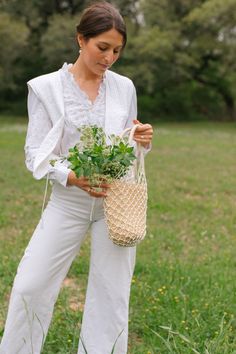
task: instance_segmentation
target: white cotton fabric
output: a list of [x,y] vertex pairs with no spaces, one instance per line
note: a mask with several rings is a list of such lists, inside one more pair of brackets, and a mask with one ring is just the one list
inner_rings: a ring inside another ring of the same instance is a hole
[[[68,150],[76,144],[79,140],[80,135],[77,128],[81,127],[83,125],[96,125],[104,128],[105,116],[105,94],[106,90],[105,79],[105,75],[100,85],[97,97],[94,102],[91,102],[85,91],[81,90],[73,75],[68,69],[73,65],[71,64],[64,63],[60,71],[60,75],[62,83],[65,113],[64,126],[63,133],[60,145],[60,156],[64,156],[68,155]],[[48,115],[42,103],[32,89],[29,86],[28,105],[29,123],[28,127],[25,147],[27,167],[32,173],[34,160],[32,157],[32,151],[37,149],[37,148],[43,141],[48,132],[53,127],[48,117]],[[70,171],[67,167],[69,163],[63,162],[57,162],[55,166],[49,168],[49,179],[56,180],[66,187],[68,175]]]
[[[78,253],[88,228],[91,227],[91,251],[89,275],[81,333],[89,354],[110,354],[114,343],[118,337],[114,354],[126,354],[128,337],[128,310],[130,287],[135,261],[135,247],[123,248],[116,245],[109,239],[108,232],[104,217],[103,199],[94,198],[77,187],[65,187],[69,170],[66,165],[58,163],[53,168],[49,163],[51,159],[59,157],[74,140],[68,130],[80,125],[87,116],[90,121],[103,125],[106,134],[119,134],[126,128],[132,126],[132,122],[137,116],[136,92],[132,81],[107,69],[100,91],[91,113],[85,114],[88,103],[80,91],[71,93],[70,83],[75,90],[73,79],[66,74],[66,65],[64,68],[52,73],[37,77],[28,82],[29,92],[28,103],[29,123],[25,147],[26,157],[26,165],[36,179],[47,177],[54,180],[51,197],[47,206],[19,265],[11,296],[5,329],[0,348],[0,354],[17,354],[40,353],[52,317],[53,307],[58,295],[61,283],[65,277],[74,258]],[[77,123],[77,95],[81,98],[80,111]],[[84,354],[81,342],[77,354]],[[63,88],[67,82],[68,86],[65,93]],[[102,115],[103,107],[105,107],[104,120]]]
[[[91,252],[89,276],[82,325],[80,334],[82,337],[89,354],[110,354],[115,341],[119,336],[114,354],[126,354],[128,337],[128,314],[130,287],[135,261],[135,248],[123,248],[116,245],[109,239],[107,228],[104,218],[103,199],[95,199],[77,187],[65,188],[55,181],[50,200],[41,220],[32,237],[18,268],[11,295],[7,320],[5,326],[4,336],[0,345],[0,354],[40,354],[42,350],[42,345],[47,333],[53,312],[53,308],[59,292],[61,284],[66,275],[73,260],[78,253],[89,227],[91,226]],[[80,342],[77,354],[86,354]]]
[[[33,175],[36,179],[40,179],[50,174],[51,170],[50,160],[58,159],[60,153],[61,141],[65,124],[65,110],[63,88],[61,77],[61,68],[60,70],[44,75],[35,78],[27,82],[30,91],[31,89],[42,104],[45,112],[45,117],[52,126],[47,132],[42,142],[34,143],[33,149],[29,146],[25,145],[27,160],[31,160],[33,167]],[[111,134],[119,135],[124,129],[133,125],[133,120],[137,118],[137,104],[136,91],[132,82],[129,78],[107,70],[105,84],[106,88],[105,97],[105,122],[104,129],[107,136]],[[42,121],[37,121],[37,130],[40,131]]]

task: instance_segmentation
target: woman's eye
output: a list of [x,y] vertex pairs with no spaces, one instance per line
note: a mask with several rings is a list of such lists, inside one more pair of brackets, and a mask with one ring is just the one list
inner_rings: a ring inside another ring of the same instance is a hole
[[104,51],[108,48],[101,47],[97,47],[100,49],[98,50]]
[[[103,52],[109,49],[110,48],[104,47],[102,47],[98,46],[98,49]],[[118,50],[114,50],[113,53],[115,54],[119,54],[120,51]]]

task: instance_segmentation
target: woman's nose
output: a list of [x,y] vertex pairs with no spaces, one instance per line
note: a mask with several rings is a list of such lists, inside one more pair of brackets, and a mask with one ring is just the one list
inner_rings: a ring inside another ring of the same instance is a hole
[[106,63],[110,65],[114,60],[114,55],[113,51],[110,51],[106,53],[105,58]]

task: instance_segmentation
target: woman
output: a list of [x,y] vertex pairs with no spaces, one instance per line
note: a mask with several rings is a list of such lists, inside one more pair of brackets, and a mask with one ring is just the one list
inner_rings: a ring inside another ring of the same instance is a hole
[[[69,147],[73,146],[79,139],[77,128],[83,124],[96,124],[102,126],[108,134],[113,133],[118,134],[125,128],[136,122],[136,96],[135,89],[131,80],[108,70],[119,57],[126,44],[126,31],[122,17],[113,6],[105,2],[99,2],[86,9],[77,28],[77,38],[81,53],[73,65],[64,64],[59,71],[36,78],[28,82],[29,92],[28,103],[29,123],[25,147],[27,167],[37,179],[47,176],[53,183],[52,193],[48,204],[19,265],[12,291],[4,335],[0,347],[0,354],[17,354],[40,353],[50,322],[54,306],[61,284],[67,273],[73,260],[78,252],[88,229],[91,225],[91,253],[89,277],[81,333],[84,344],[89,354],[110,354],[114,343],[118,337],[115,353],[122,354],[127,353],[128,323],[128,310],[130,286],[135,260],[135,247],[125,248],[117,246],[109,239],[103,212],[103,199],[109,186],[104,183],[100,192],[94,190],[86,178],[79,178],[65,165],[58,163],[52,168],[50,160],[62,154],[67,154]],[[147,148],[151,141],[153,130],[149,124],[142,124],[135,133],[134,140]],[[80,341],[78,354],[86,353]]]

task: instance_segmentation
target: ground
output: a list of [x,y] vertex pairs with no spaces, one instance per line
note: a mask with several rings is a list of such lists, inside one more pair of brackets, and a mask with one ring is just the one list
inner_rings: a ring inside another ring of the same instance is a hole
[[[132,285],[130,309],[130,323],[129,354],[188,354],[192,353],[207,354],[236,354],[236,286],[235,282],[236,270],[235,252],[236,242],[236,125],[215,123],[156,123],[152,150],[146,158],[146,168],[149,190],[148,229],[146,239],[138,246],[136,267]],[[45,181],[35,181],[25,167],[23,149],[26,130],[26,120],[18,118],[0,117],[0,147],[1,161],[0,190],[0,295],[1,299],[0,318],[0,337],[2,333],[10,290],[16,269],[25,247],[40,216],[44,186]],[[89,235],[65,280],[56,306],[52,325],[48,335],[43,354],[76,354],[77,345],[83,308],[89,262]]]

